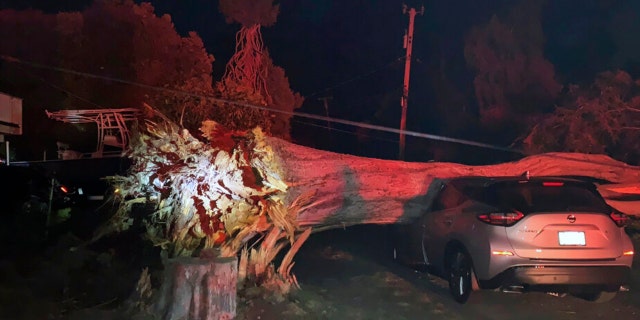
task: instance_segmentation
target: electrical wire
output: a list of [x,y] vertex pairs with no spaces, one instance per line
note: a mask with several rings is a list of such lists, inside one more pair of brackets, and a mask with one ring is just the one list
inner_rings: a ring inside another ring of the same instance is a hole
[[431,134],[422,133],[413,131],[403,131],[398,129],[364,123],[321,116],[306,113],[292,112],[291,115],[299,116],[310,119],[325,121],[374,130],[399,134],[403,133],[407,136],[412,136],[416,137],[455,143],[484,148],[513,153],[524,154],[522,151],[511,148],[498,146],[469,140],[454,138]]
[[357,75],[353,77],[334,84],[330,86],[323,89],[318,90],[306,96],[308,98],[316,96],[322,93],[327,92],[334,89],[345,85],[352,82],[368,77],[372,75],[388,68],[401,61],[405,60],[406,58],[404,55],[382,66],[373,69],[365,73]]
[[350,131],[328,126],[328,125],[317,124],[309,122],[297,120],[294,118],[290,121],[300,124],[311,127],[315,127],[331,131],[347,134],[354,136],[360,136],[369,138],[375,140],[397,144],[399,141],[392,139],[388,139],[374,136],[369,134],[357,133]]
[[[448,142],[513,153],[523,156],[528,156],[525,152],[513,148],[497,146],[470,140],[460,139],[437,135],[421,133],[412,131],[402,131],[398,129],[346,120],[339,119],[298,112],[283,111],[255,105],[192,93],[180,90],[158,87],[121,79],[72,70],[59,67],[43,65],[37,63],[20,60],[14,57],[4,55],[0,55],[0,60],[20,64],[28,65],[37,68],[45,69],[92,78],[132,85],[157,91],[163,91],[225,103],[245,107],[290,115],[305,118],[324,121],[325,122],[338,123],[347,125],[357,127],[386,132],[399,133],[403,132],[406,136],[411,136],[433,140]],[[628,164],[618,165],[604,162],[573,159],[571,160],[622,168],[629,168]],[[566,157],[559,155],[549,155],[561,159],[566,159]],[[337,130],[332,127],[331,130]]]
[[19,65],[17,65],[18,68],[35,79],[40,81],[58,90],[67,94],[68,95],[88,104],[92,105],[99,108],[103,108],[104,107],[96,103],[78,95],[62,87],[52,83],[44,78],[44,77],[34,74],[36,73],[31,72],[24,68]]
[[26,65],[36,68],[50,70],[85,77],[126,84],[156,91],[161,91],[174,93],[213,101],[223,103],[260,110],[285,114],[310,119],[318,120],[326,122],[335,123],[385,132],[400,134],[402,133],[407,136],[429,139],[466,145],[524,155],[522,151],[516,149],[488,144],[470,140],[454,138],[432,134],[423,133],[392,128],[353,121],[299,112],[278,110],[267,107],[254,105],[247,103],[223,99],[211,96],[207,96],[176,89],[166,88],[143,84],[136,82],[117,78],[78,71],[60,67],[45,65],[29,61],[25,61],[8,55],[0,55],[0,59],[8,62]]

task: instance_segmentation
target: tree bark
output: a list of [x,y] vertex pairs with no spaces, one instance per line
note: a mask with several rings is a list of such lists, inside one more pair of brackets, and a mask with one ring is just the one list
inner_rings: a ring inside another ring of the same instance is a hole
[[236,257],[222,258],[210,256],[200,257],[183,257],[168,259],[165,264],[164,278],[155,307],[157,315],[164,320],[208,320],[233,319],[236,315],[236,289],[238,270]]
[[[302,226],[312,226],[317,230],[360,224],[387,224],[407,222],[420,215],[434,193],[429,190],[434,179],[473,175],[484,176],[511,176],[520,175],[527,170],[533,176],[559,175],[568,176],[584,176],[619,184],[640,183],[640,167],[628,165],[604,155],[599,155],[572,153],[549,153],[526,157],[518,161],[492,165],[476,166],[439,162],[417,163],[366,158],[324,151],[293,144],[276,138],[267,138],[274,151],[281,159],[284,172],[283,180],[290,185],[286,201],[291,204],[297,197],[310,192],[315,192],[312,205],[297,216],[297,222]],[[640,214],[640,206],[626,205],[624,213],[636,215]],[[617,208],[620,204],[610,200],[609,204]],[[608,192],[615,195],[620,192]]]

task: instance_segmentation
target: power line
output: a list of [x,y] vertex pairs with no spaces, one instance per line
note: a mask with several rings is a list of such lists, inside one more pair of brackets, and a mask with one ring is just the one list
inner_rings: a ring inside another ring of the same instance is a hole
[[376,73],[388,68],[397,63],[405,59],[406,57],[402,56],[382,66],[373,69],[365,73],[357,75],[351,78],[347,79],[325,88],[314,92],[306,96],[308,97],[313,97],[320,94],[345,85],[351,82],[362,79]]
[[31,72],[20,66],[18,66],[18,68],[28,74],[32,77],[56,89],[69,95],[70,96],[75,98],[81,101],[94,106],[97,107],[102,108],[104,107],[96,103],[78,95],[62,87],[52,83],[44,78],[44,77],[37,75],[32,72]]
[[[35,68],[46,69],[79,76],[126,84],[157,91],[169,92],[224,103],[260,110],[285,114],[305,118],[346,125],[391,133],[400,134],[401,130],[382,126],[322,116],[299,112],[278,110],[267,107],[254,105],[247,103],[223,99],[211,96],[207,96],[176,89],[166,88],[143,84],[128,80],[82,72],[65,68],[45,65],[33,62],[21,60],[11,56],[4,55],[0,55],[0,59],[14,63],[28,65]],[[412,131],[401,131],[404,135],[460,144],[524,155],[522,151],[511,148],[498,146],[480,142]]]
[[357,133],[350,131],[327,126],[328,125],[317,124],[309,122],[292,119],[293,122],[301,124],[306,126],[315,127],[328,130],[328,131],[332,131],[351,135],[356,136],[361,136],[380,141],[393,143],[396,144],[397,140],[378,137],[369,134]]
[[[435,140],[455,143],[502,151],[513,153],[524,154],[522,151],[506,147],[497,146],[485,143],[462,139],[454,138],[431,134],[422,133],[413,131],[403,131],[404,135]],[[346,120],[332,118],[304,113],[292,112],[293,115],[323,121],[327,121],[363,128],[399,134],[402,130],[382,126]]]

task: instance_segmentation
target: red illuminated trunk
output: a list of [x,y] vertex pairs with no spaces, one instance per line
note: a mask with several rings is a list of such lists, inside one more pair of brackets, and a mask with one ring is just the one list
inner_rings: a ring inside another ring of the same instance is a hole
[[[296,145],[276,138],[269,138],[269,142],[284,162],[283,166],[286,170],[284,180],[291,186],[287,201],[291,202],[300,195],[311,191],[315,192],[314,205],[300,214],[296,220],[302,226],[314,226],[316,230],[360,224],[387,224],[406,221],[419,215],[426,201],[434,192],[429,192],[429,187],[434,178],[444,178],[470,175],[493,176],[519,175],[526,171],[533,175],[560,175],[583,176],[606,180],[615,183],[640,183],[640,167],[632,166],[617,161],[603,155],[594,155],[571,153],[552,153],[530,156],[518,161],[486,166],[470,166],[452,163],[417,163],[367,158],[334,153]],[[623,213],[640,215],[640,206],[636,204]],[[620,195],[617,191],[608,195]]]

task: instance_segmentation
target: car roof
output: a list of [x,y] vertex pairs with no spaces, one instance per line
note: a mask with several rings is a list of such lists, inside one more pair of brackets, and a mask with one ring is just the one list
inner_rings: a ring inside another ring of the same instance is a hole
[[582,178],[575,176],[529,176],[524,175],[520,176],[496,176],[492,177],[482,176],[464,176],[445,179],[440,179],[446,184],[451,184],[457,186],[488,186],[496,183],[505,182],[520,182],[525,181],[534,182],[542,182],[549,181],[570,183],[573,185],[582,185],[586,187],[595,187],[594,183],[587,177]]

